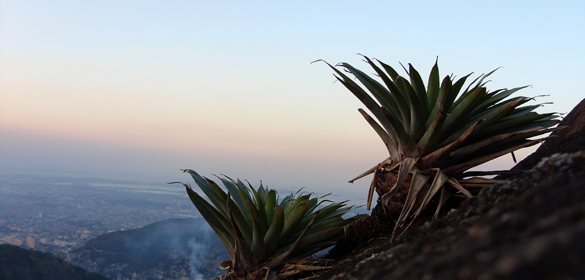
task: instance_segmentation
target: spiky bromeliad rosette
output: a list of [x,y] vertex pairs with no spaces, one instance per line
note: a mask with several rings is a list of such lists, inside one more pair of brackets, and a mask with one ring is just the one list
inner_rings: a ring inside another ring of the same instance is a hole
[[[257,190],[239,180],[233,180],[226,176],[219,177],[227,191],[223,190],[213,181],[198,174],[192,170],[187,169],[183,171],[190,174],[209,201],[203,198],[188,185],[184,183],[189,197],[200,213],[213,229],[227,250],[231,259],[222,263],[222,267],[230,270],[222,279],[268,279],[283,278],[304,271],[326,269],[319,261],[308,257],[332,245],[343,236],[345,227],[356,218],[343,219],[342,216],[354,208],[346,205],[347,201],[336,203],[306,194],[301,193],[291,194],[279,201],[276,190],[270,190],[260,185]],[[330,203],[322,206],[325,201]]]
[[[533,98],[509,96],[525,87],[487,91],[485,79],[495,71],[477,77],[463,90],[464,85],[471,74],[457,79],[451,75],[440,80],[438,65],[433,66],[426,87],[418,71],[409,64],[406,77],[401,76],[390,66],[378,60],[378,64],[364,55],[365,61],[372,67],[379,79],[374,79],[347,63],[341,63],[335,67],[328,64],[336,73],[335,77],[361,101],[374,117],[362,109],[358,110],[383,141],[390,157],[350,182],[374,172],[368,198],[368,209],[370,209],[374,189],[378,194],[382,205],[400,214],[395,228],[403,226],[408,219],[413,220],[432,203],[436,204],[435,219],[447,199],[455,194],[469,197],[482,187],[493,184],[495,180],[471,176],[500,174],[504,171],[465,172],[469,169],[518,149],[534,145],[543,140],[533,138],[555,130],[554,126],[558,123],[558,115],[553,113],[540,114],[533,111],[541,105],[524,105]],[[344,74],[349,72],[353,77]]]

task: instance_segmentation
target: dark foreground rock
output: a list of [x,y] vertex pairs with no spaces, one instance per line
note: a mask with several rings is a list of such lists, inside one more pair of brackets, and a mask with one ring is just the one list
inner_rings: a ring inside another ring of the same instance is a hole
[[0,279],[7,280],[31,280],[35,279],[56,280],[108,280],[109,278],[96,273],[91,273],[79,267],[71,265],[56,257],[51,254],[32,250],[26,250],[16,246],[4,244],[0,246]]
[[557,155],[543,161],[530,172],[513,181],[494,185],[483,190],[478,197],[470,199],[438,221],[430,222],[419,228],[408,232],[393,241],[380,239],[341,263],[337,269],[321,275],[320,279],[582,279],[585,275],[585,224],[585,153]]
[[439,220],[416,226],[399,237],[392,240],[391,234],[380,232],[386,230],[373,219],[364,219],[352,230],[351,239],[332,251],[338,262],[332,269],[323,273],[315,279],[532,279],[585,279],[585,205],[585,122],[585,99],[559,124],[567,128],[555,132],[537,151],[516,166],[515,170],[531,170],[508,182],[497,184],[484,189],[478,196],[467,200]]

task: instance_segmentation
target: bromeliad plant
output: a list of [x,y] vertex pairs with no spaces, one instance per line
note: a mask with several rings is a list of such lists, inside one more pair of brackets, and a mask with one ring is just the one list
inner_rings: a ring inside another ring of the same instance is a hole
[[[495,71],[479,76],[463,90],[463,86],[471,74],[456,79],[452,76],[445,76],[441,82],[437,63],[433,66],[426,86],[416,69],[410,63],[408,69],[404,68],[409,77],[402,77],[390,66],[378,60],[379,65],[364,55],[365,61],[372,67],[381,82],[346,63],[339,63],[341,70],[327,63],[336,73],[335,77],[361,101],[374,117],[362,109],[358,110],[383,141],[389,153],[388,158],[350,182],[372,173],[374,177],[370,187],[367,206],[370,210],[374,189],[378,194],[382,205],[400,214],[394,230],[421,214],[432,202],[436,204],[435,219],[447,199],[454,194],[470,196],[480,188],[492,184],[495,180],[471,176],[500,174],[505,171],[477,172],[466,172],[471,168],[521,148],[535,145],[544,139],[533,138],[559,128],[553,128],[558,122],[558,114],[540,114],[533,111],[541,105],[523,105],[533,98],[520,96],[509,98],[512,94],[525,87],[487,91],[484,80]],[[345,73],[349,73],[364,86],[359,85]]]
[[218,236],[230,255],[230,260],[223,262],[221,266],[230,270],[222,279],[267,279],[282,278],[306,270],[317,270],[325,268],[321,266],[308,266],[305,258],[333,244],[344,235],[344,227],[356,218],[344,219],[341,217],[354,207],[347,207],[346,202],[332,203],[322,207],[323,202],[331,202],[320,197],[311,198],[311,194],[290,194],[280,201],[276,191],[264,187],[260,185],[257,190],[239,180],[233,180],[226,176],[218,177],[228,192],[222,189],[213,181],[200,175],[191,169],[182,170],[190,174],[209,201],[203,198],[187,184],[179,183],[185,186],[190,199]]

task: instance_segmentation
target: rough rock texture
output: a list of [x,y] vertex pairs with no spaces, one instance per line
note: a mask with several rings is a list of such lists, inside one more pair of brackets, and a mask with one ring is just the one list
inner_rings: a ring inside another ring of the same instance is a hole
[[[334,268],[320,275],[317,279],[585,279],[585,192],[585,152],[569,154],[555,154],[561,152],[585,151],[585,102],[583,100],[562,122],[570,128],[554,133],[559,136],[546,141],[535,154],[523,161],[517,169],[533,169],[509,182],[494,185],[484,189],[478,196],[464,201],[458,209],[452,210],[444,217],[408,231],[392,241],[390,236],[379,237],[364,242],[356,249],[347,250]],[[365,223],[359,225],[377,231],[375,225]],[[552,157],[542,159],[543,155]]]
[[511,182],[494,185],[483,190],[480,195],[464,202],[459,209],[453,211],[438,221],[428,223],[391,242],[389,238],[366,248],[349,259],[346,272],[333,271],[323,275],[320,279],[413,279],[538,279],[542,277],[550,279],[576,279],[585,275],[585,268],[582,264],[585,260],[585,152],[554,156],[542,162],[532,171]]

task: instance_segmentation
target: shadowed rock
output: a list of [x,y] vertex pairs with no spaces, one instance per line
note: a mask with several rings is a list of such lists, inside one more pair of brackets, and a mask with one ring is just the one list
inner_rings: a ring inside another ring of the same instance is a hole
[[[585,150],[585,99],[560,124],[569,128],[552,133],[558,137],[549,139],[533,154],[517,165],[515,169],[532,169],[511,181],[486,187],[478,196],[469,199],[440,219],[412,229],[393,241],[387,235],[364,242],[338,262],[336,266],[316,279],[522,279],[581,279],[585,273],[585,221],[585,152],[577,152]],[[376,225],[366,225],[375,230]]]

